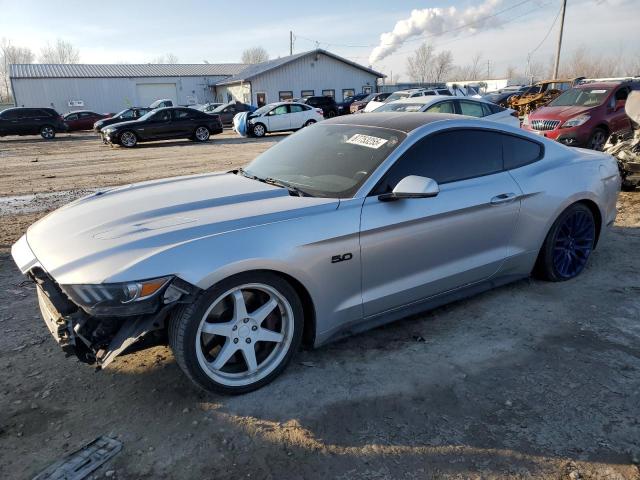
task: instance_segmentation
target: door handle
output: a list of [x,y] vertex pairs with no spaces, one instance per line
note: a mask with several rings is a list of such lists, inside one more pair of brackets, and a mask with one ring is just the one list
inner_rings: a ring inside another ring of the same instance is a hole
[[490,200],[490,204],[493,205],[498,205],[503,204],[510,203],[516,200],[518,196],[514,193],[504,193],[499,195],[495,196]]

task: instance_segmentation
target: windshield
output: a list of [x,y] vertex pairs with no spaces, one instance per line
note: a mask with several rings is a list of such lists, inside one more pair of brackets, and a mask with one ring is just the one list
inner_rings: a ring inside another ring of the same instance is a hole
[[246,173],[262,179],[268,178],[292,185],[314,196],[334,198],[345,198],[352,197],[364,182],[389,155],[406,137],[404,133],[393,130],[355,125],[326,125],[319,124],[304,129],[279,142],[258,157],[244,169]]
[[218,106],[212,111],[215,113],[219,113],[223,111],[226,107],[230,105],[231,104],[223,104]]
[[588,106],[590,107],[600,105],[605,101],[611,89],[585,88],[573,88],[565,92],[552,101],[548,106]]
[[123,116],[128,110],[129,112],[129,109],[126,109],[122,111],[113,116],[113,118],[119,118]]
[[269,104],[261,107],[254,111],[251,115],[252,116],[260,116],[266,113],[271,110],[274,106],[273,104]]
[[387,99],[387,102],[389,102],[402,99],[404,98],[408,98],[410,94],[408,93],[394,92],[396,93],[392,93]]
[[386,103],[379,107],[374,110],[376,113],[381,112],[415,112],[420,111],[420,109],[426,105],[423,103],[413,103],[396,102],[392,103]]

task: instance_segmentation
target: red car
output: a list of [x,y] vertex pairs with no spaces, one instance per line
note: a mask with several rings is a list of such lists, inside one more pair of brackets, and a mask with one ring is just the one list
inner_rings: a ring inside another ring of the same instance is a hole
[[74,112],[69,112],[63,115],[63,119],[68,128],[67,129],[68,131],[87,130],[91,130],[95,122],[102,119],[109,118],[113,115],[112,113],[100,114],[90,111],[72,111]]
[[522,128],[558,141],[566,145],[584,147],[597,150],[601,150],[610,134],[617,132],[630,132],[632,128],[630,120],[627,116],[624,108],[626,99],[630,91],[640,88],[640,84],[628,82],[604,82],[582,84],[568,90],[544,106],[537,109],[525,117],[522,124]]

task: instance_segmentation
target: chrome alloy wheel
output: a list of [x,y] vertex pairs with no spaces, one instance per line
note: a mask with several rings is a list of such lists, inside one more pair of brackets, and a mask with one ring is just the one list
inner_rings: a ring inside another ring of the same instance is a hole
[[55,137],[55,130],[50,126],[43,126],[41,130],[41,136],[45,139],[51,139]]
[[196,355],[201,368],[214,381],[227,386],[245,386],[256,382],[265,377],[280,365],[289,350],[294,334],[294,320],[292,308],[286,298],[271,286],[259,283],[251,283],[232,288],[213,301],[202,317],[195,339]]
[[126,147],[131,147],[135,146],[137,142],[137,138],[133,132],[132,132],[127,131],[121,134],[120,141],[121,145],[125,146]]
[[195,132],[195,136],[198,141],[205,141],[209,139],[209,130],[205,127],[201,127],[203,126],[197,128]]

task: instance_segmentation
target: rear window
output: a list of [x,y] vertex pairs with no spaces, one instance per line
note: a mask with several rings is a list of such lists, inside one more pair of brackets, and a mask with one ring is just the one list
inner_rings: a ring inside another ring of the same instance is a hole
[[503,152],[504,168],[507,170],[517,168],[534,162],[540,159],[543,153],[542,146],[535,142],[519,137],[507,135],[502,135],[503,139]]

